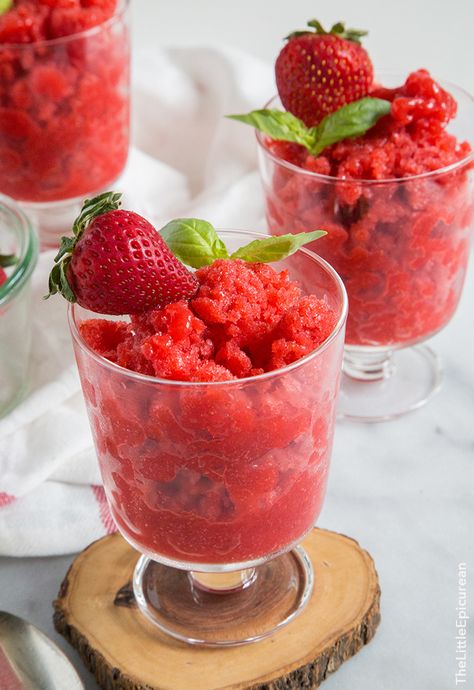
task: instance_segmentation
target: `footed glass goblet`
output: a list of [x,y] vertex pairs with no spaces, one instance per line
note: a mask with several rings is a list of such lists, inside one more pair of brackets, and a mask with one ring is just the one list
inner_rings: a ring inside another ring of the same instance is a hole
[[[267,136],[257,133],[261,177],[264,190],[268,227],[272,234],[325,229],[329,234],[317,241],[316,251],[334,267],[342,278],[348,293],[349,308],[339,409],[342,415],[356,421],[381,421],[393,418],[422,406],[440,387],[442,376],[440,364],[434,352],[423,343],[444,327],[452,317],[460,299],[467,265],[474,208],[474,156],[472,152],[454,164],[431,172],[387,180],[345,180],[304,169],[278,156],[270,148]],[[457,100],[458,112],[448,130],[461,141],[473,139],[474,101],[467,93],[451,84],[444,84],[445,89]],[[396,75],[381,75],[381,82],[387,86],[403,84],[404,78]],[[283,109],[276,97],[267,106]]]
[[[324,343],[308,355],[283,368],[245,379],[206,383],[165,380],[129,371],[96,354],[80,336],[80,322],[95,315],[74,305],[70,310],[70,322],[76,357],[108,502],[119,531],[140,554],[133,579],[134,594],[141,610],[149,620],[170,635],[188,643],[214,646],[246,644],[267,636],[294,619],[307,603],[313,588],[312,565],[299,543],[312,528],[322,507],[333,438],[336,401],[339,386],[347,302],[344,285],[332,267],[311,252],[303,249],[275,265],[278,270],[286,268],[292,279],[298,279],[304,291],[325,300],[338,316],[336,325]],[[219,232],[230,252],[263,235],[229,230]]]

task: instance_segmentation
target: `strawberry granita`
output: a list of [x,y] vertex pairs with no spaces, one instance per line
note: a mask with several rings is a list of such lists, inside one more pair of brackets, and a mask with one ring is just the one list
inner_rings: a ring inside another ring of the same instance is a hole
[[472,155],[470,146],[446,131],[446,126],[456,115],[457,105],[453,96],[439,86],[424,69],[411,74],[401,87],[392,89],[376,86],[370,95],[391,101],[391,111],[363,136],[338,142],[315,158],[299,145],[259,136],[261,168],[266,200],[268,225],[272,233],[298,232],[319,227],[329,232],[315,246],[316,251],[333,265],[343,279],[349,295],[349,312],[346,341],[348,345],[389,347],[407,344],[426,338],[444,326],[455,310],[461,293],[469,249],[469,232],[473,211],[472,186]]
[[[200,287],[195,297],[123,321],[83,318],[75,306],[75,350],[107,496],[115,519],[124,536],[141,551],[168,563],[235,564],[255,562],[288,548],[310,529],[320,511],[324,494],[333,433],[335,400],[340,376],[345,306],[342,287],[330,269],[310,255],[305,255],[307,274],[313,273],[316,294],[305,294],[285,269],[280,272],[265,264],[252,264],[239,260],[218,260],[196,272]],[[283,262],[295,266],[295,256]]]
[[222,381],[257,375],[287,365],[311,352],[326,339],[334,327],[337,317],[326,303],[313,295],[303,296],[296,282],[290,280],[286,270],[279,273],[266,264],[250,264],[240,260],[217,260],[211,265],[196,271],[200,286],[198,293],[189,303],[182,301],[168,305],[162,309],[131,317],[131,323],[90,320],[81,325],[81,333],[90,346],[98,353],[123,367],[148,375],[183,381]]
[[16,199],[27,202],[54,202],[83,196],[104,187],[117,178],[125,164],[128,148],[129,99],[128,93],[129,51],[126,3],[115,0],[15,0],[11,9],[0,16],[0,191]]

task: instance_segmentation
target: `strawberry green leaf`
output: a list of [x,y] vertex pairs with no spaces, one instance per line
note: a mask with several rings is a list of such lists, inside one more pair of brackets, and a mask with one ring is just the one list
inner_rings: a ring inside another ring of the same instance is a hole
[[272,109],[255,110],[247,114],[235,115],[227,115],[228,118],[248,124],[263,132],[274,139],[283,140],[299,144],[309,149],[313,144],[314,137],[309,128],[298,118],[288,112]]
[[218,236],[213,226],[208,222],[203,220],[190,218],[179,218],[171,221],[160,230],[160,234],[174,255],[184,263],[189,266],[196,268],[211,264],[215,260],[221,258],[228,258],[228,253],[225,244]]
[[326,148],[344,139],[360,136],[373,127],[380,118],[390,112],[391,105],[389,101],[377,98],[366,97],[343,106],[334,112],[329,114],[315,127],[308,128],[301,120],[288,112],[276,110],[259,110],[243,115],[231,115],[227,117],[253,126],[274,139],[293,142],[305,147],[312,155],[317,156]]
[[346,40],[361,44],[361,37],[368,35],[367,31],[355,29],[346,29],[344,22],[338,22],[332,26],[329,32],[325,30],[319,21],[314,19],[307,22],[307,26],[311,28],[305,30],[295,31],[289,34],[286,38],[286,40],[290,40],[299,36],[313,33],[310,29],[314,29],[314,34],[321,35],[335,35]]
[[49,275],[48,282],[49,293],[42,298],[47,299],[51,296],[58,293],[60,289],[60,264],[55,264],[52,269]]
[[349,41],[356,43],[361,44],[361,38],[368,35],[368,31],[355,29],[348,29],[344,31],[342,37]]
[[366,97],[345,105],[340,108],[333,113],[329,114],[315,127],[310,128],[314,135],[314,141],[309,151],[316,157],[326,148],[341,140],[360,136],[373,127],[381,117],[388,114],[391,108],[390,102],[379,98]]
[[83,204],[80,214],[73,224],[73,232],[76,242],[80,237],[84,230],[94,218],[107,212],[120,209],[121,203],[121,193],[105,192],[92,199],[87,199]]
[[18,261],[17,257],[16,256],[12,254],[8,255],[1,255],[0,253],[0,267],[3,268],[9,267],[15,265]]
[[70,261],[70,257],[67,258],[54,264],[49,276],[48,283],[49,293],[42,298],[46,299],[55,294],[59,293],[70,302],[73,303],[77,301],[73,291],[67,279],[67,275],[66,274],[68,265]]
[[[329,32],[326,32],[322,25],[318,20],[314,19],[307,22],[307,26],[316,29],[316,33],[319,34],[324,35],[328,33]],[[336,26],[335,24],[331,30],[332,32]]]
[[[336,22],[331,28],[329,33],[335,35],[339,34],[343,34],[345,30],[345,27],[343,22]],[[313,22],[308,22],[309,27],[310,26],[314,26],[319,25],[320,28],[322,28],[320,23],[315,20],[311,21]],[[321,33],[320,29],[317,33]],[[323,31],[323,33],[327,33],[324,30]]]
[[75,237],[69,238],[71,237],[62,236],[60,242],[60,247],[58,252],[54,259],[55,262],[59,262],[63,256],[72,252],[77,241]]
[[0,0],[0,16],[10,10],[13,4],[13,0]]
[[231,255],[231,259],[242,259],[248,262],[267,263],[277,261],[287,257],[296,252],[300,247],[321,237],[327,234],[325,231],[319,230],[307,233],[289,234],[255,240],[244,246],[239,249]]
[[352,42],[361,43],[360,39],[368,34],[368,32],[364,30],[354,29],[346,29],[344,22],[338,22],[331,27],[330,34],[339,36],[339,37]]
[[59,263],[60,289],[62,296],[72,303],[76,302],[76,298],[74,293],[71,288],[67,279],[66,273],[67,267],[70,261],[70,258],[67,259]]

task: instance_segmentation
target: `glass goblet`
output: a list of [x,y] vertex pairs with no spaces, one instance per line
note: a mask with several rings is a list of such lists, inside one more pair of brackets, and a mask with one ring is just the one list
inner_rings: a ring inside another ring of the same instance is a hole
[[[397,179],[377,180],[344,180],[306,170],[276,156],[269,150],[266,136],[257,132],[259,161],[265,199],[268,228],[272,234],[326,229],[328,233],[313,248],[333,266],[342,278],[348,292],[349,308],[339,409],[343,416],[358,421],[378,421],[390,419],[420,407],[439,389],[442,377],[440,364],[434,352],[423,343],[446,325],[452,317],[460,298],[467,266],[474,205],[474,156],[472,152],[459,162],[436,171]],[[449,129],[461,141],[473,139],[474,101],[466,92],[450,84],[444,84],[458,102],[458,114]],[[381,75],[382,84],[396,86],[404,81],[403,77]],[[283,109],[278,99],[274,99],[266,106]]]
[[[185,642],[213,646],[244,644],[266,637],[293,619],[307,603],[313,588],[312,566],[299,543],[311,529],[322,507],[333,438],[336,401],[340,378],[347,300],[342,281],[326,262],[304,248],[274,267],[288,270],[291,278],[299,280],[304,291],[325,300],[337,315],[337,323],[328,339],[310,354],[283,368],[253,377],[213,383],[194,383],[160,379],[127,370],[95,354],[81,337],[78,324],[94,315],[74,305],[70,310],[70,323],[79,371],[108,502],[117,527],[126,540],[141,554],[133,577],[134,593],[141,611],[163,631]],[[228,230],[218,232],[231,252],[262,234]]]

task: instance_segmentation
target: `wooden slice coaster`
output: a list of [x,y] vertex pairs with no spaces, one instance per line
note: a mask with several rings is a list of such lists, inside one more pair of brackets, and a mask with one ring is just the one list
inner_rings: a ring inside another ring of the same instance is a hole
[[293,688],[317,688],[326,677],[371,640],[380,621],[380,592],[377,573],[370,555],[353,540],[336,532],[314,529],[302,544],[313,564],[315,579],[314,592],[306,608],[292,623],[267,639],[242,647],[212,649],[187,645],[165,635],[148,622],[135,605],[130,583],[138,555],[118,534],[106,537],[92,544],[74,560],[63,582],[55,605],[54,623],[56,628],[79,652],[85,664],[94,674],[100,686],[108,690],[287,690]]

